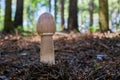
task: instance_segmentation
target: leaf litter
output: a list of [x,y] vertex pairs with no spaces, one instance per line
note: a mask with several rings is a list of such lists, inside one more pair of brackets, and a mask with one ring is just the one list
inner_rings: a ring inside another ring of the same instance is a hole
[[38,36],[34,36],[28,37],[19,35],[15,35],[7,34],[8,35],[2,34],[0,36],[0,80],[119,80],[120,78],[120,33],[88,33],[84,34],[76,33],[57,33],[52,37],[54,38],[55,52],[55,56],[56,64],[52,66],[46,64],[40,63],[39,59],[40,47],[40,37]]

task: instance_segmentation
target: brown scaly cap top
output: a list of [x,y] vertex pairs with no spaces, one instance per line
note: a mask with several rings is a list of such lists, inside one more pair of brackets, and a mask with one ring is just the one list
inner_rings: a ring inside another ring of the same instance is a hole
[[39,35],[43,34],[44,33],[55,33],[56,29],[56,25],[55,21],[53,17],[50,13],[45,12],[45,13],[42,14],[39,18],[37,24],[37,31]]

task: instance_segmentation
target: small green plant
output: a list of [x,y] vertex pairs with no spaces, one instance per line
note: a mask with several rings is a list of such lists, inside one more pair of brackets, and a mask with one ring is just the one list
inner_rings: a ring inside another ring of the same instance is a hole
[[90,32],[95,32],[95,27],[94,26],[90,26],[89,28]]
[[94,66],[95,68],[101,65],[95,60],[94,61]]
[[96,26],[90,26],[89,28],[90,32],[95,32],[101,29],[100,28],[99,26],[94,27]]
[[19,26],[13,30],[16,32],[20,32],[24,31],[23,27],[21,26]]

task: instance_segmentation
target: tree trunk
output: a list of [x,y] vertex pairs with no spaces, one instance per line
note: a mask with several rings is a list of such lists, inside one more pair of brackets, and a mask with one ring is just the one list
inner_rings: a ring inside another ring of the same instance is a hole
[[118,5],[118,15],[120,12],[120,0],[117,1]]
[[62,30],[65,30],[64,23],[64,0],[60,0],[60,4],[61,16],[61,24]]
[[11,3],[12,5],[12,0],[5,0],[5,13],[4,26],[4,32],[5,32],[9,33],[13,31],[12,20],[11,16],[12,12]]
[[0,1],[0,24],[1,22],[1,15],[2,17],[1,13],[2,5],[1,7],[2,3],[1,5],[1,0]]
[[[0,11],[1,11],[2,7],[1,0],[0,1]],[[1,12],[0,12],[0,13],[1,13]]]
[[108,11],[109,13],[108,6],[108,0],[99,0],[99,23],[101,31],[104,32],[109,30],[109,16]]
[[55,22],[57,19],[57,0],[54,0],[54,10]]
[[90,12],[90,26],[93,26],[93,16],[94,4],[94,0],[90,0],[89,8]]
[[51,0],[49,0],[49,12],[51,12]]
[[77,12],[78,12],[77,3],[78,0],[70,0],[69,3],[69,12],[68,25],[68,30],[78,30],[78,21],[77,23],[78,19]]
[[14,27],[17,28],[19,26],[23,26],[23,6],[24,2],[23,4],[24,1],[22,0],[17,0],[17,4],[16,7],[17,5],[16,10],[14,22]]

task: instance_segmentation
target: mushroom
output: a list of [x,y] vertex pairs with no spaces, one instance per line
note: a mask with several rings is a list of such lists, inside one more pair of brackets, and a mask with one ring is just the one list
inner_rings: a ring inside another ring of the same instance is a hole
[[39,17],[37,25],[37,31],[40,36],[41,36],[41,40],[40,53],[40,62],[50,64],[50,65],[55,64],[55,60],[54,49],[53,41],[52,37],[56,30],[56,24],[54,19],[52,15],[51,14],[46,12],[47,13],[44,13]]

